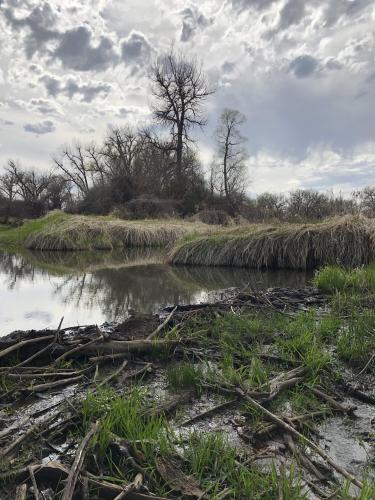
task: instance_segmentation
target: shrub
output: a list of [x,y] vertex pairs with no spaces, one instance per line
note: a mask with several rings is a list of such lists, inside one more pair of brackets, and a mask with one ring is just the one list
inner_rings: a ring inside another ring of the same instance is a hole
[[221,225],[228,226],[231,222],[231,217],[224,210],[206,209],[197,213],[198,220],[206,224],[213,225]]
[[167,217],[173,217],[178,215],[177,202],[173,200],[153,198],[151,197],[140,197],[130,201],[124,205],[118,213],[123,214],[124,218],[135,219],[143,219]]

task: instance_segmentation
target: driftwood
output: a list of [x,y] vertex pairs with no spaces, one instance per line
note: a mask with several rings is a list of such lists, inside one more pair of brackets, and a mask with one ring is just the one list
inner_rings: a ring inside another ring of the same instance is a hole
[[84,344],[80,344],[72,349],[69,350],[64,353],[56,359],[54,360],[53,365],[55,366],[68,357],[70,357],[79,352],[84,351],[86,350],[88,346],[95,344],[104,338],[101,334],[101,336],[88,342]]
[[33,488],[33,492],[35,499],[35,500],[39,500],[40,499],[40,495],[38,487],[36,482],[35,477],[33,470],[31,466],[28,467],[28,468]]
[[80,376],[69,378],[64,379],[52,382],[41,384],[33,385],[26,388],[25,391],[34,392],[39,392],[59,387],[76,383],[80,381],[84,378],[84,375],[80,375]]
[[267,416],[272,421],[276,423],[285,430],[300,440],[308,445],[338,472],[345,477],[351,482],[360,488],[363,488],[363,483],[356,478],[355,476],[332,460],[324,450],[302,434],[289,424],[285,422],[274,414],[265,408],[240,388],[236,388],[236,392],[247,401]]
[[22,485],[17,486],[15,494],[15,500],[26,500],[27,496],[27,484],[20,484]]
[[320,481],[324,481],[327,479],[317,468],[311,461],[302,451],[298,449],[291,435],[287,433],[284,438],[287,445],[292,453],[299,463],[303,466]]
[[[298,425],[316,417],[323,416],[327,415],[327,411],[323,410],[312,412],[311,413],[292,417],[289,419],[294,425]],[[260,429],[254,432],[254,435],[260,437],[271,433],[280,427],[275,423],[263,427]]]
[[[95,487],[99,494],[99,498],[107,499],[112,500],[123,491],[123,487],[105,480],[101,480],[92,474],[87,472],[88,480],[91,485]],[[129,500],[169,500],[168,498],[164,497],[149,495],[138,492],[129,492],[126,498]]]
[[78,449],[77,450],[73,464],[69,472],[65,488],[62,496],[62,500],[71,500],[73,496],[78,478],[81,471],[87,450],[94,435],[98,432],[100,424],[98,420],[91,428],[82,441]]
[[166,349],[174,347],[179,344],[179,340],[149,340],[141,340],[121,341],[113,340],[95,345],[89,344],[83,345],[81,351],[90,354],[99,354],[126,353],[147,353],[159,349]]

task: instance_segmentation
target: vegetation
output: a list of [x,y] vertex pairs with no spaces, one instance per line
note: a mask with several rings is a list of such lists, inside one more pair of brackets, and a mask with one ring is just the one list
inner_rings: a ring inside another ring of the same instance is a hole
[[180,264],[215,266],[232,266],[277,269],[283,268],[290,269],[313,269],[322,265],[339,263],[344,266],[351,267],[367,264],[375,259],[375,246],[374,242],[375,228],[373,220],[358,216],[347,216],[315,224],[254,226],[240,230],[197,238],[180,243],[171,251],[169,259],[172,264]]

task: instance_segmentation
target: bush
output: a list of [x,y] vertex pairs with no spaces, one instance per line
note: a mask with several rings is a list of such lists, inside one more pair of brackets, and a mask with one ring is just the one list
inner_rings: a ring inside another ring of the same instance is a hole
[[178,215],[178,203],[173,200],[162,199],[147,197],[141,197],[130,201],[121,207],[117,207],[116,214],[121,218],[132,219],[134,220],[139,219],[173,217]]
[[33,219],[38,218],[45,214],[46,210],[44,204],[40,201],[33,201],[14,200],[9,204],[6,200],[1,200],[0,207],[0,218],[3,219],[9,218],[16,219]]
[[198,220],[206,224],[213,225],[222,225],[226,226],[230,224],[232,219],[224,210],[206,209],[198,212],[196,216]]

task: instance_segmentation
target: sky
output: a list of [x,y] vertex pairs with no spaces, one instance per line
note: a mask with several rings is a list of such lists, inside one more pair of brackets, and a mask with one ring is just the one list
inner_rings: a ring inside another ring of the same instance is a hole
[[77,139],[84,143],[102,140],[111,125],[144,124],[150,119],[151,94],[147,74],[150,63],[172,47],[200,60],[211,84],[217,89],[206,105],[208,123],[204,130],[195,132],[196,143],[203,165],[209,167],[214,147],[214,131],[223,108],[239,109],[248,118],[241,132],[247,137],[249,186],[249,193],[255,194],[266,191],[286,193],[299,188],[348,193],[367,185],[375,185],[375,0],[201,0],[197,1],[163,0],[94,0],[78,1],[0,0],[0,172],[8,158],[18,159],[22,164],[43,170],[51,167],[53,157],[63,146]]

